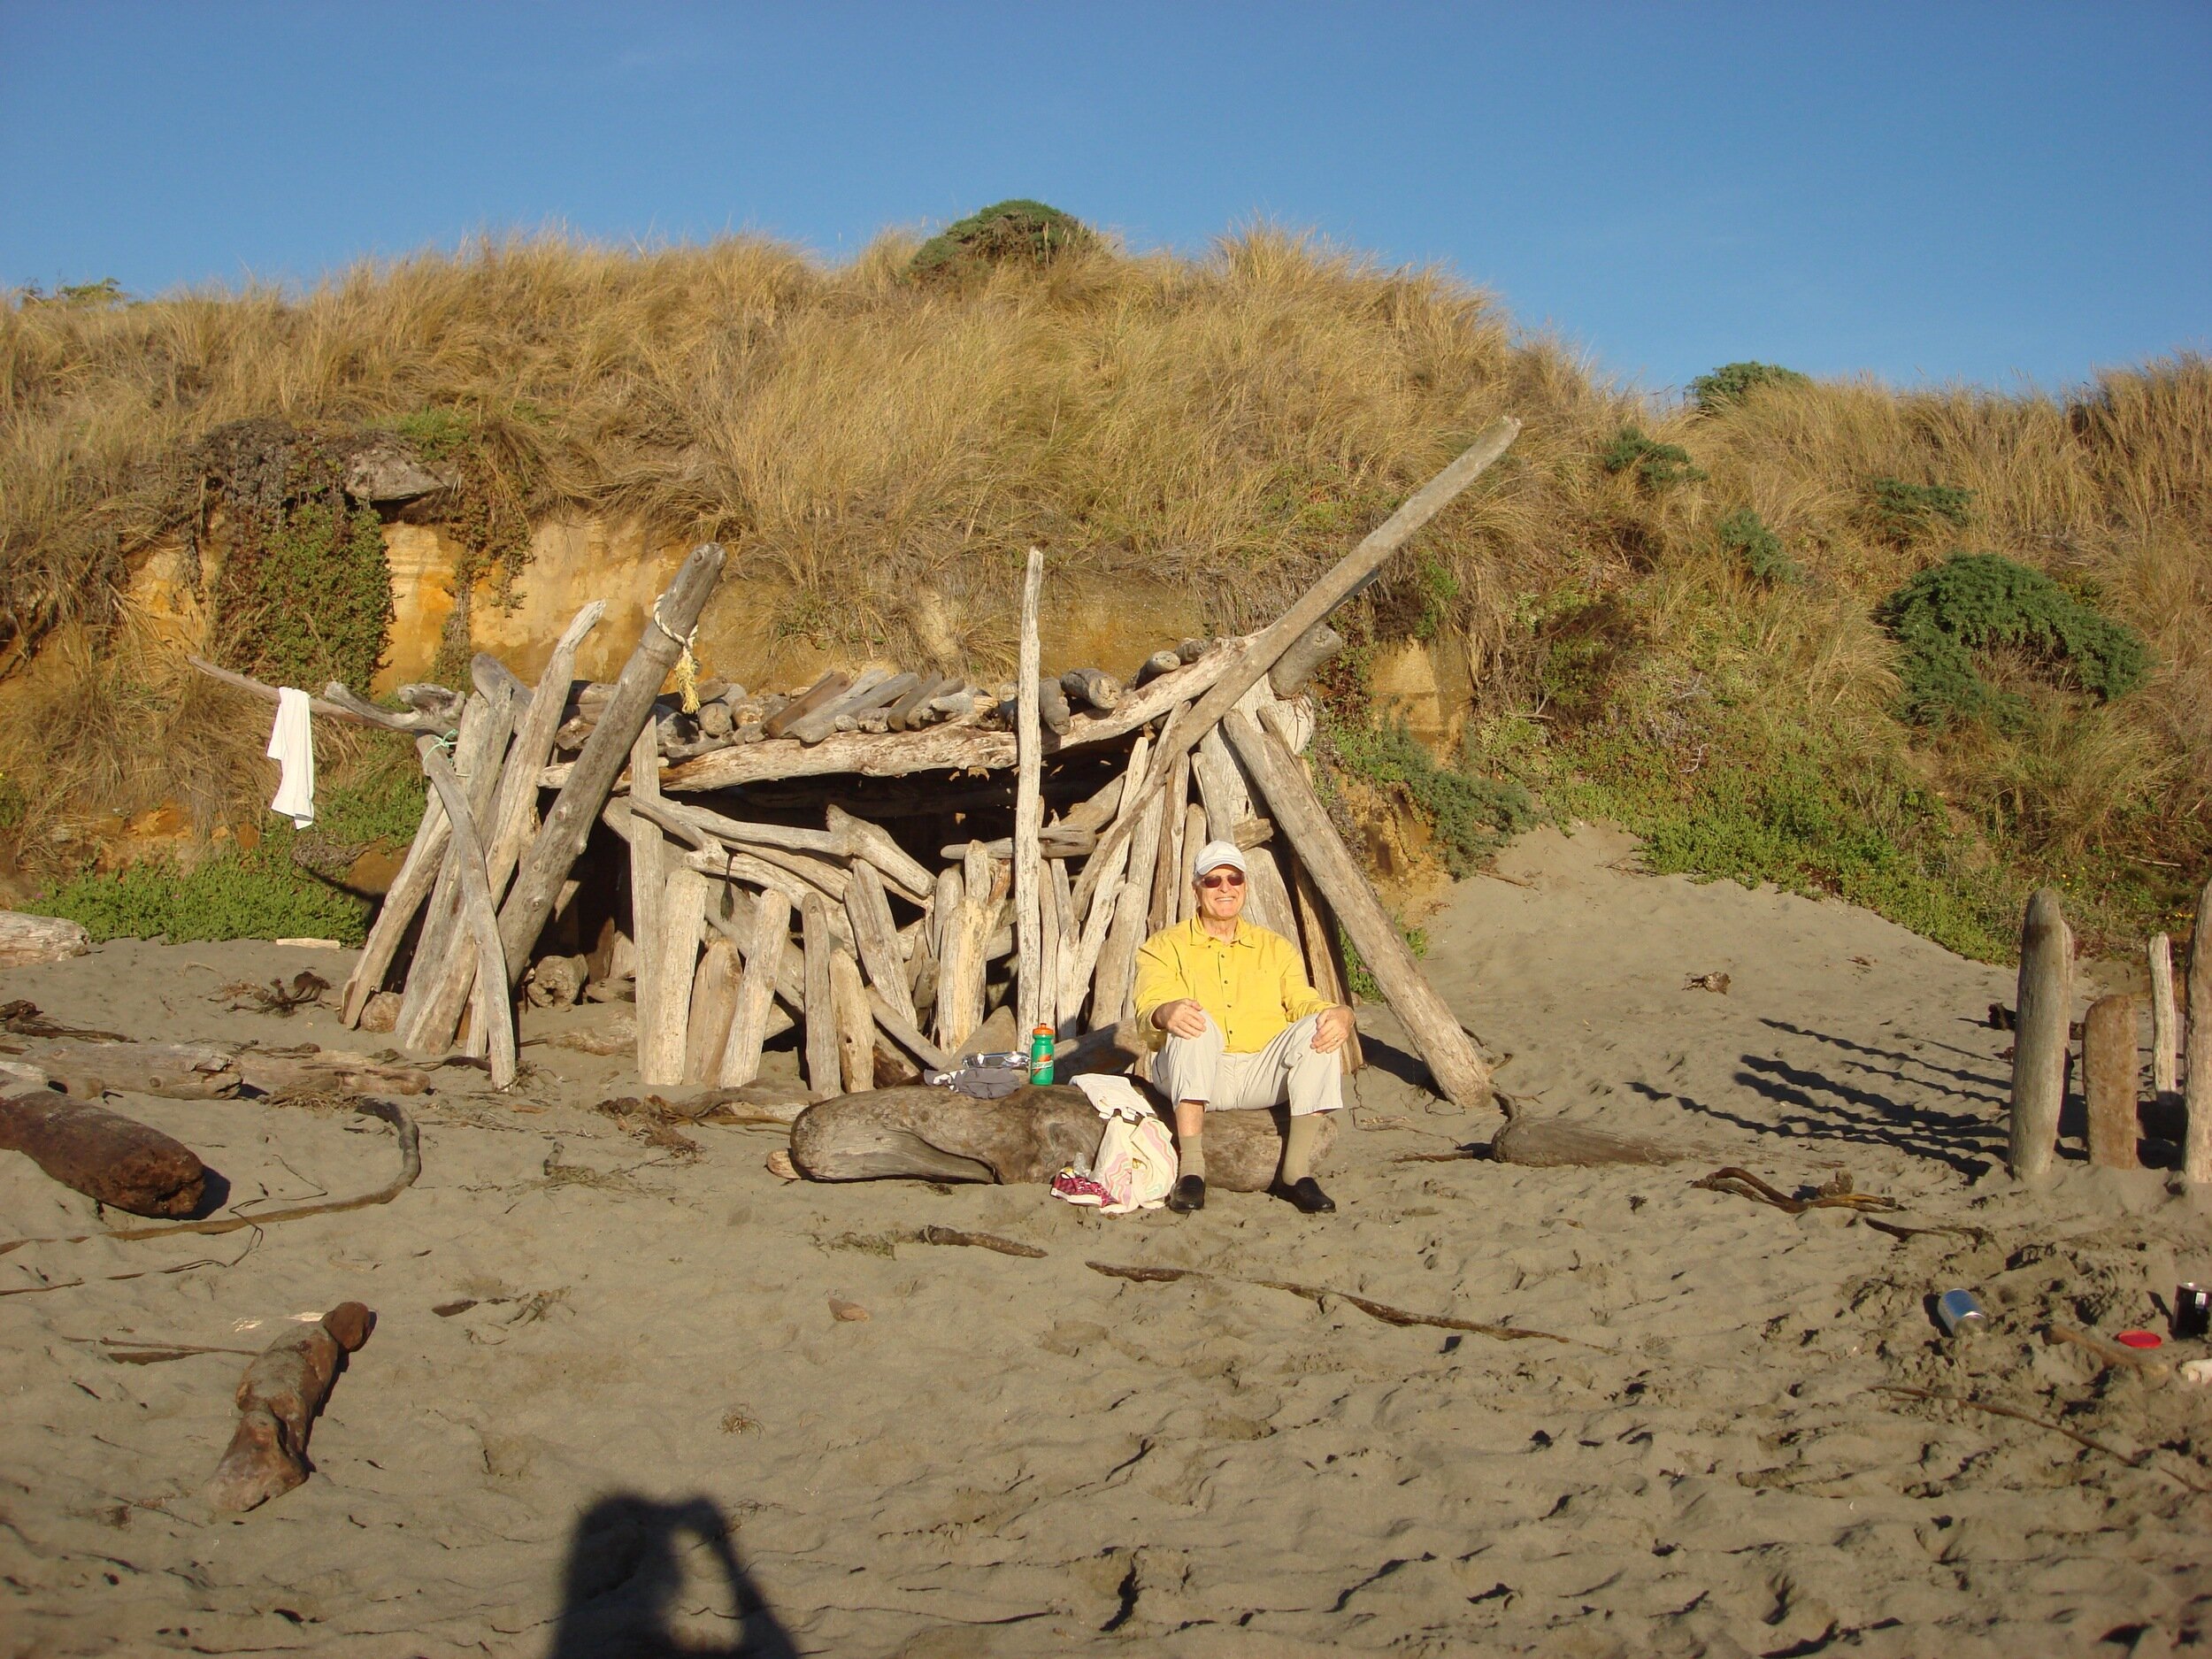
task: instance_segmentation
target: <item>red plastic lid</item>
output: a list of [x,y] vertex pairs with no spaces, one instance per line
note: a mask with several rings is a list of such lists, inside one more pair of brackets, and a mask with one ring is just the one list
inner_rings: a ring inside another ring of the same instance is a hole
[[2131,1348],[2150,1349],[2161,1347],[2163,1340],[2158,1334],[2145,1329],[2132,1329],[2117,1333],[2116,1338],[2118,1342]]

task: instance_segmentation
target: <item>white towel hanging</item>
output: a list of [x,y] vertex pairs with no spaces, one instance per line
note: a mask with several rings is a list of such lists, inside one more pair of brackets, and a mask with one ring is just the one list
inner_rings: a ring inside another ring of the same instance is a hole
[[314,821],[315,771],[310,697],[304,690],[285,687],[280,690],[278,710],[265,754],[280,764],[280,780],[270,809],[290,818],[296,828],[305,829]]

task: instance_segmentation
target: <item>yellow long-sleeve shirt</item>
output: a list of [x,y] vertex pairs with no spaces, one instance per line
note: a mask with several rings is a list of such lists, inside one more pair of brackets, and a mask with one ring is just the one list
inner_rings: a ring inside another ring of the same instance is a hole
[[1223,1031],[1228,1053],[1252,1053],[1263,1048],[1288,1025],[1333,1005],[1308,982],[1297,949],[1279,934],[1240,919],[1233,941],[1218,940],[1206,931],[1199,917],[1152,934],[1139,952],[1133,998],[1138,1017],[1148,1032],[1153,1032],[1152,1013],[1164,1003],[1186,998],[1196,1000]]

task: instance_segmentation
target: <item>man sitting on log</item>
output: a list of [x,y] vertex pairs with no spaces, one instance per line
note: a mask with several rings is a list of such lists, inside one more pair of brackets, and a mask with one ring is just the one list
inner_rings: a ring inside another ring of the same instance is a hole
[[1233,841],[1206,843],[1195,859],[1196,912],[1187,922],[1159,931],[1140,952],[1133,997],[1141,1022],[1166,1034],[1152,1068],[1153,1081],[1174,1104],[1180,1173],[1167,1206],[1185,1213],[1203,1208],[1206,1190],[1202,1128],[1205,1111],[1270,1108],[1288,1102],[1289,1128],[1276,1193],[1306,1214],[1333,1211],[1336,1206],[1310,1174],[1317,1113],[1341,1107],[1340,1049],[1354,1027],[1351,1010],[1328,1002],[1309,983],[1297,949],[1281,935],[1240,919],[1248,895],[1244,854]]

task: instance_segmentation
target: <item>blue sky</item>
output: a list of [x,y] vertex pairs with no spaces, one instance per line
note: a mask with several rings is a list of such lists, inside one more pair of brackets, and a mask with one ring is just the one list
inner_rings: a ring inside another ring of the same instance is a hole
[[1394,263],[1439,264],[1496,294],[1524,326],[1552,328],[1618,376],[1666,388],[1728,359],[1759,357],[1818,373],[2061,388],[2105,367],[2212,343],[2212,4],[578,4],[0,1],[0,287],[117,278],[134,295],[250,278],[303,285],[356,259],[552,224],[599,240],[680,240],[752,229],[846,257],[886,226],[926,227],[1008,195],[1044,198],[1142,247],[1202,252],[1211,236],[1257,217],[1315,231]]

